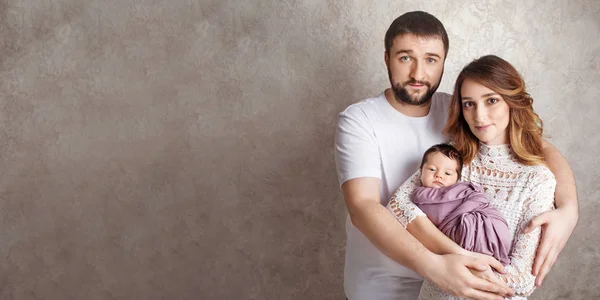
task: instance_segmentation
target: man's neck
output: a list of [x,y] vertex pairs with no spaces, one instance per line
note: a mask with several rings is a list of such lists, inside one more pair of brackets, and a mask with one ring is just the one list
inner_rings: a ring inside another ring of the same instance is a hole
[[392,90],[389,88],[385,90],[385,95],[386,99],[391,106],[398,111],[403,114],[409,117],[423,117],[428,115],[431,105],[431,101],[427,104],[422,106],[412,105],[400,102],[396,100]]

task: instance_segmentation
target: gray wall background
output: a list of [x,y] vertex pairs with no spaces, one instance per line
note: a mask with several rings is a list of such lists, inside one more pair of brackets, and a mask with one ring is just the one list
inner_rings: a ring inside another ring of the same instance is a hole
[[441,90],[449,92],[460,68],[476,57],[492,52],[509,60],[524,74],[551,141],[568,157],[577,177],[581,213],[579,226],[544,284],[531,299],[599,299],[598,273],[600,269],[598,164],[600,96],[600,3],[596,0],[504,1],[232,1],[0,0],[0,258],[0,299],[342,299],[345,209],[337,183],[333,158],[333,136],[338,112],[350,104],[379,93],[389,85],[383,60],[385,31],[394,18],[409,10],[426,10],[441,19],[449,31],[451,46]]

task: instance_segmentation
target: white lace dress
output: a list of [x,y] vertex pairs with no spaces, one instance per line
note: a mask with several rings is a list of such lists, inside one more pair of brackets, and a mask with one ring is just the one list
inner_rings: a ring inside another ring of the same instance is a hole
[[[554,191],[557,184],[552,173],[546,166],[529,166],[521,164],[515,160],[508,145],[488,146],[480,143],[480,150],[472,162],[464,167],[462,173],[462,181],[468,181],[480,186],[486,194],[487,198],[504,216],[507,222],[511,236],[510,264],[505,267],[507,274],[496,274],[502,279],[516,292],[516,296],[510,299],[524,299],[533,292],[535,277],[531,273],[533,263],[541,232],[539,227],[527,234],[522,233],[522,229],[527,225],[532,218],[554,208]],[[405,182],[394,194],[387,207],[390,211],[404,227],[415,218],[424,214],[416,205],[412,203],[410,197],[415,188],[421,185],[420,180],[420,170]],[[431,283],[425,281],[420,292],[419,299],[459,299],[444,292]]]

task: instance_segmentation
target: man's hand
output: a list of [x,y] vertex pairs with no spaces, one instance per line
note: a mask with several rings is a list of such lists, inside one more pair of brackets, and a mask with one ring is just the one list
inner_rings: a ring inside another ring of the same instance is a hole
[[540,287],[542,282],[559,255],[572,233],[577,223],[578,217],[577,208],[562,207],[542,214],[532,219],[530,223],[524,229],[524,233],[529,233],[538,226],[542,226],[542,234],[541,241],[538,247],[532,271],[533,275],[537,276],[535,284]]
[[505,297],[511,297],[515,292],[503,285],[480,278],[472,274],[470,269],[484,273],[487,269],[491,271],[489,266],[480,260],[475,258],[457,254],[448,254],[446,255],[436,255],[428,268],[423,270],[424,277],[445,291],[456,296],[469,299],[488,300],[501,300]]

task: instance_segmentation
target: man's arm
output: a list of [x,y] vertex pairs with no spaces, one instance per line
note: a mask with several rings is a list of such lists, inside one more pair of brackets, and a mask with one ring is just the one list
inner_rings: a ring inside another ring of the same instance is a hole
[[342,186],[344,197],[352,223],[358,229],[375,245],[385,254],[394,260],[420,273],[424,271],[418,268],[426,266],[428,260],[431,260],[434,255],[429,251],[409,233],[401,227],[391,214],[380,204],[379,199],[380,180],[376,178],[357,178],[345,182]]
[[454,254],[469,255],[469,252],[457,244],[451,239],[443,233],[426,217],[422,216],[418,216],[411,222],[407,225],[406,230],[431,251],[437,254]]
[[504,299],[497,294],[508,296],[512,295],[513,291],[499,285],[474,276],[469,270],[470,268],[482,271],[488,269],[487,265],[483,264],[478,259],[457,254],[439,255],[432,253],[403,228],[401,224],[380,203],[379,195],[380,185],[380,180],[376,178],[369,178],[365,177],[348,180],[342,186],[344,197],[352,223],[382,252],[397,262],[412,269],[444,290],[460,297],[475,299]]
[[556,210],[545,213],[534,218],[524,230],[525,233],[531,232],[535,227],[542,226],[543,231],[541,242],[537,250],[534,266],[532,270],[532,274],[537,276],[535,285],[540,286],[547,274],[570,237],[578,221],[578,203],[575,179],[568,163],[564,156],[551,144],[543,139],[543,154],[544,158],[555,177],[557,182],[555,194],[555,202]]

